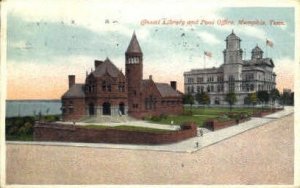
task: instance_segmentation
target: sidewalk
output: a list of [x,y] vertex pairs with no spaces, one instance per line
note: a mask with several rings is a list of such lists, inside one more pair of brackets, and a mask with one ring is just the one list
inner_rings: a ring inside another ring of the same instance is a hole
[[[294,111],[294,107],[285,107],[284,111],[280,111],[270,115],[260,118],[252,118],[248,121],[235,126],[230,127],[213,132],[204,133],[203,137],[196,137],[182,141],[177,143],[161,145],[141,145],[119,144],[93,143],[78,143],[56,142],[22,142],[8,141],[5,143],[14,144],[24,144],[45,145],[68,146],[86,147],[103,148],[124,149],[135,150],[152,150],[157,151],[180,152],[194,152],[208,146],[242,133],[246,131],[263,125],[272,121],[275,121],[280,118],[284,117],[293,113]],[[177,126],[170,126],[169,124],[169,128],[173,128]],[[153,124],[153,127],[157,128],[155,124]],[[196,147],[196,142],[198,142],[198,147]],[[149,122],[144,124],[150,124]],[[139,124],[141,122],[136,122]]]

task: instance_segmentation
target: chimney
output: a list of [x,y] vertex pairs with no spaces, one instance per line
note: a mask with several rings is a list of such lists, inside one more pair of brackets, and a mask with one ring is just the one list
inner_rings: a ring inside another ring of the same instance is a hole
[[75,83],[75,75],[70,75],[68,76],[69,80],[69,88],[71,88]]
[[175,90],[177,90],[177,82],[175,81],[171,81],[170,83],[171,87]]
[[149,75],[149,80],[152,80],[152,75]]
[[101,63],[102,65],[103,61],[97,60],[94,61],[95,66],[95,70]]

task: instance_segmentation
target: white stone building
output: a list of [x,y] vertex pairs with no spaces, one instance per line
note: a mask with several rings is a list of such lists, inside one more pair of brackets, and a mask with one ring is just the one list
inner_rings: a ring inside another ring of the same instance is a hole
[[243,51],[240,46],[241,39],[232,32],[226,39],[226,47],[223,52],[224,56],[224,62],[219,68],[193,69],[188,72],[184,72],[184,87],[185,93],[190,93],[194,95],[198,92],[207,92],[210,97],[210,104],[228,104],[225,100],[226,94],[232,91],[237,95],[237,100],[236,104],[244,104],[244,99],[249,94],[261,90],[271,91],[276,85],[276,75],[273,71],[274,65],[272,58],[263,57],[263,51],[257,46],[251,51],[252,55],[250,60],[243,60]]

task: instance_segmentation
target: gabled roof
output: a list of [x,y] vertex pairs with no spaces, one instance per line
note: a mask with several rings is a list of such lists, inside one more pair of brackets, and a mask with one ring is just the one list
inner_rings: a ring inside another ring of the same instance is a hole
[[73,87],[72,85],[70,89],[69,87],[69,90],[63,94],[62,98],[81,98],[85,97],[84,90],[84,84],[74,84]]
[[126,51],[126,53],[142,53],[142,51],[140,47],[139,43],[136,36],[135,31],[132,36],[131,40],[128,47]]
[[165,83],[156,83],[152,80],[148,79],[146,80],[142,80],[142,87],[144,91],[147,91],[150,87],[154,85],[162,97],[181,97],[182,95],[182,94],[172,88],[169,84]]
[[181,95],[181,94],[172,88],[169,84],[165,83],[155,83],[156,86],[162,97],[180,97]]
[[109,60],[111,59],[107,58],[106,59],[103,63],[99,64],[96,68],[92,73],[95,77],[101,77],[106,74],[106,73],[112,77],[118,77],[118,75],[122,72]]

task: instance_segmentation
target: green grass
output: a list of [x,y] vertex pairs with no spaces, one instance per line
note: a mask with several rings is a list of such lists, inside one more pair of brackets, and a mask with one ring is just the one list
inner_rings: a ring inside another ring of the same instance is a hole
[[99,129],[101,130],[108,129],[121,130],[132,131],[145,132],[158,133],[171,132],[171,130],[157,129],[154,128],[140,127],[126,125],[122,125],[114,127],[99,125],[89,125],[82,128],[95,129]]
[[[172,120],[176,125],[180,125],[186,122],[191,121],[195,122],[198,126],[202,126],[205,121],[209,119],[213,119],[219,116],[223,113],[230,112],[230,108],[218,108],[212,107],[202,108],[204,107],[198,108],[194,108],[186,107],[185,110],[185,114],[176,116],[167,116],[162,118],[154,119],[149,118],[145,119],[153,123],[164,124],[171,124]],[[253,112],[253,108],[233,108],[231,112]],[[191,111],[193,115],[184,115]],[[256,108],[255,107],[254,111],[259,111],[262,109]],[[199,115],[201,116],[196,116]]]
[[[229,112],[230,112],[230,109],[228,108],[192,108],[193,115],[197,114],[202,115],[218,115],[222,113]],[[231,112],[253,112],[253,109],[251,108],[233,108]],[[259,111],[262,109],[255,108],[254,111]],[[190,111],[190,108],[185,108],[185,111]]]
[[86,126],[82,126],[82,128],[80,125],[80,128],[94,129],[105,129],[110,128],[112,127],[101,125],[90,125]]
[[216,117],[217,117],[217,115],[201,116],[182,115],[181,115],[177,116],[167,116],[167,117],[157,121],[147,120],[153,123],[164,124],[171,124],[171,122],[172,120],[175,125],[180,125],[186,122],[192,121],[196,123],[197,125],[201,125],[208,119],[212,119]]
[[33,135],[23,135],[11,136],[7,135],[9,136],[6,136],[6,140],[11,141],[33,141]]

